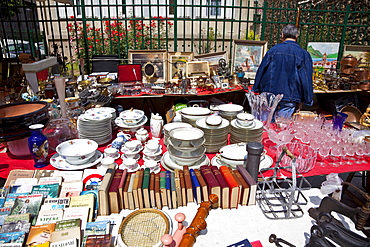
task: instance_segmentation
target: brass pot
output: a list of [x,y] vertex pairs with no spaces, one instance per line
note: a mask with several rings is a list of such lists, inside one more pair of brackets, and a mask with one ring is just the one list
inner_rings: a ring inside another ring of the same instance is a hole
[[366,81],[370,80],[370,70],[369,68],[365,68],[361,67],[360,68],[356,68],[354,69],[355,81],[361,82],[362,81]]
[[352,74],[354,73],[354,69],[357,65],[358,63],[357,58],[351,55],[346,55],[348,56],[343,57],[340,62],[340,72],[343,74]]

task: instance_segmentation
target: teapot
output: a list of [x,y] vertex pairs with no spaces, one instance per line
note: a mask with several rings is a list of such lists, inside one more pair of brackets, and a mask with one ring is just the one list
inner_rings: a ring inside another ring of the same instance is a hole
[[140,128],[140,129],[136,131],[135,135],[136,139],[141,141],[142,142],[146,142],[148,140],[149,136],[149,135],[148,131],[144,128]]
[[340,63],[341,67],[341,73],[346,74],[353,74],[354,72],[354,68],[360,63],[361,59],[359,60],[357,60],[357,58],[349,54],[341,59]]

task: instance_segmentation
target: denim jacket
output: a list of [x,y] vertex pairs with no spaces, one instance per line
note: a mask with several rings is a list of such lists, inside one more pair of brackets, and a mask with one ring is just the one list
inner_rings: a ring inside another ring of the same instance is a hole
[[296,42],[288,40],[274,46],[266,53],[260,65],[256,74],[255,81],[252,91],[259,93],[260,92],[270,92],[275,94],[284,94],[283,101],[292,102],[301,102],[310,107],[313,103],[313,87],[312,83],[313,67],[312,60],[308,52],[299,46]]

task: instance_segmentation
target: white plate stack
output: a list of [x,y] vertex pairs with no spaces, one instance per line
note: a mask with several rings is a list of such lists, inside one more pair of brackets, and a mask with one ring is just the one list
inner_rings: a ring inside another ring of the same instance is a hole
[[196,127],[196,121],[201,118],[208,116],[211,114],[211,110],[207,108],[199,107],[186,107],[188,108],[184,108],[179,111],[181,115],[181,121],[187,123],[191,124],[194,127]]
[[96,112],[92,111],[88,112],[86,111],[85,113],[79,116],[77,122],[77,126],[79,134],[79,139],[90,139],[96,141],[99,145],[104,144],[108,142],[112,139],[112,122],[113,116],[111,113],[101,112]]
[[230,142],[231,144],[244,142],[246,143],[254,141],[258,142],[262,142],[263,124],[260,120],[255,119],[252,120],[252,124],[247,126],[241,125],[238,121],[238,119],[235,119],[230,122],[231,127],[230,128]]
[[163,126],[164,138],[164,143],[166,146],[168,145],[169,133],[172,129],[183,127],[193,127],[190,124],[181,122],[174,122],[172,123],[168,123]]
[[117,113],[115,108],[109,107],[98,107],[94,108],[91,108],[87,110],[86,109],[86,113],[97,114],[112,114],[111,122],[112,126],[112,130],[113,129],[117,126],[116,125],[114,121],[114,120],[117,116]]
[[228,135],[230,123],[228,120],[217,115],[210,115],[212,116],[201,118],[196,121],[197,128],[201,129],[204,133],[205,142],[204,144],[207,153],[213,153],[218,152],[221,147],[227,145]]
[[217,107],[220,116],[230,121],[231,121],[236,118],[237,114],[242,113],[243,111],[243,106],[235,104],[222,104]]

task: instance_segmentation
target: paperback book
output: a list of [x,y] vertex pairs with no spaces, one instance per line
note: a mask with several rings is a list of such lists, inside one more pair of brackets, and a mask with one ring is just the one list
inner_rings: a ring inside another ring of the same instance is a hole
[[24,214],[29,213],[31,216],[31,222],[33,225],[36,221],[36,216],[38,215],[40,208],[42,202],[43,196],[39,194],[35,194],[37,195],[32,195],[18,196],[15,201],[10,213],[11,215],[20,214]]

